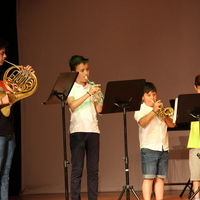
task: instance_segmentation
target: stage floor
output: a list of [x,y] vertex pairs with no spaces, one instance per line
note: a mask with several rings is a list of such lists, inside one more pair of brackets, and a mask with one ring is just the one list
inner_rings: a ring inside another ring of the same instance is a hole
[[[13,196],[9,197],[9,200],[65,200],[65,194],[35,194],[33,195],[25,195]],[[189,192],[189,190],[186,190],[183,194],[181,198],[180,195],[182,191],[165,191],[165,193],[164,200],[178,200],[176,199],[184,200],[188,200]],[[117,200],[119,197],[121,192],[106,192],[104,193],[99,193],[99,197],[98,200]],[[132,200],[136,199],[137,200],[137,196],[140,200],[144,199],[142,197],[142,193],[136,191],[136,194],[130,193],[130,199]],[[82,193],[81,198],[83,200],[87,200],[87,195],[86,193]],[[126,200],[126,194],[124,193],[121,199],[122,200]],[[151,198],[154,199],[156,198]]]

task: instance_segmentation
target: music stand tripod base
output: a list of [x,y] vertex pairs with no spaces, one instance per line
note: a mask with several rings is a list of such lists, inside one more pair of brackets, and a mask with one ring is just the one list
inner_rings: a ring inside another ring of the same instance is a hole
[[189,199],[190,200],[192,200],[199,191],[200,193],[200,187],[198,187],[198,188],[194,193]]
[[[133,193],[137,200],[140,200],[138,196],[134,190],[132,185],[126,185],[122,187],[124,188],[123,189],[118,199],[119,200],[121,199],[125,192],[126,192],[126,196],[130,196],[130,191]],[[130,199],[129,197],[128,199]]]

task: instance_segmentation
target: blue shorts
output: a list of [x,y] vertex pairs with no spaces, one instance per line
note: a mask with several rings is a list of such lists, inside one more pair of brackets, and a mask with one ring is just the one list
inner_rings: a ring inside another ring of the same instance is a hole
[[152,179],[156,177],[163,178],[164,180],[167,176],[168,164],[168,151],[155,151],[150,149],[144,148],[141,149],[141,154],[142,168],[143,178],[148,179]]

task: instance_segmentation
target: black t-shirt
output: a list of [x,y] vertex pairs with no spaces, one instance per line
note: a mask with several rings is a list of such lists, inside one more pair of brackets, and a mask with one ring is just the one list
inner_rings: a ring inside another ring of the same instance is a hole
[[0,136],[4,136],[9,135],[14,133],[14,127],[12,121],[12,113],[9,117],[5,117],[0,110]]
[[[13,119],[12,114],[12,110],[9,117],[5,117],[0,110],[0,136],[4,136],[9,135],[14,133]],[[0,80],[2,80],[2,70],[0,70]]]

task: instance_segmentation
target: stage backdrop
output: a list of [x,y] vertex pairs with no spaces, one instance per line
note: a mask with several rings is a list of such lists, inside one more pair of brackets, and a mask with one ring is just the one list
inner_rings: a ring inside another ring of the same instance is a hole
[[[199,68],[200,58],[200,42],[199,38],[200,32],[200,0],[151,0],[147,1],[135,0],[104,0],[100,1],[88,0],[81,1],[75,0],[71,1],[67,0],[18,0],[17,9],[17,22],[20,64],[31,64],[35,69],[39,84],[37,93],[21,101],[22,111],[22,194],[39,193],[64,193],[63,149],[61,104],[49,105],[42,105],[42,102],[46,101],[60,72],[69,72],[68,61],[72,55],[77,54],[90,58],[91,80],[102,84],[102,89],[105,93],[107,83],[110,81],[144,79],[155,83],[158,90],[158,98],[162,100],[165,106],[169,106],[169,100],[175,98],[180,94],[195,92],[193,85],[195,76],[200,72]],[[106,114],[98,118],[101,131],[101,137],[99,191],[121,191],[125,184],[124,151],[124,140],[123,113]],[[169,176],[165,183],[186,183],[189,178],[187,141],[188,137],[188,131],[169,131],[170,147]],[[127,123],[130,177],[130,183],[136,191],[141,190],[142,179],[140,163],[140,155],[138,137],[138,127],[133,117],[133,112],[127,112]],[[86,169],[84,168],[82,191],[86,191]],[[70,161],[69,136],[67,132],[67,154]],[[69,112],[66,106],[66,126],[69,127]],[[185,186],[166,186],[166,189],[181,189]],[[71,166],[69,165],[69,177]]]

